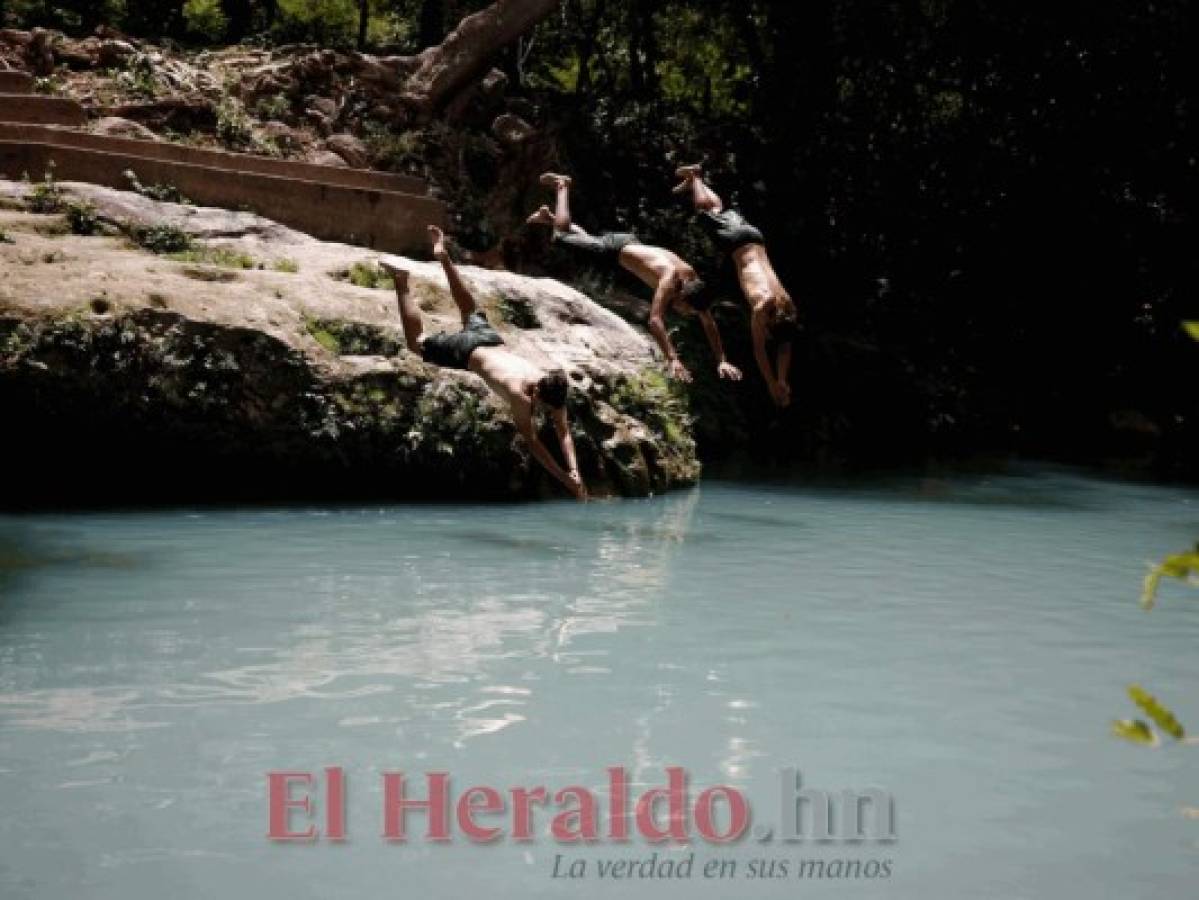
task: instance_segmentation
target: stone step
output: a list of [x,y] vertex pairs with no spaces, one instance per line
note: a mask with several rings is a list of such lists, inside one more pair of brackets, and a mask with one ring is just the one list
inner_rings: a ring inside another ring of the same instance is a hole
[[10,94],[27,95],[33,93],[34,85],[33,76],[25,72],[13,70],[0,70],[0,94]]
[[382,251],[408,255],[428,253],[427,224],[445,225],[446,213],[443,203],[433,198],[400,192],[334,184],[258,172],[241,171],[75,146],[58,138],[76,133],[47,128],[32,141],[28,132],[14,139],[12,128],[0,133],[0,174],[15,180],[26,174],[37,181],[53,161],[55,177],[61,181],[82,181],[128,190],[125,170],[133,169],[143,184],[172,184],[197,204],[251,211],[318,238],[364,246]]
[[54,125],[81,126],[86,122],[86,115],[81,105],[74,99],[25,94],[0,93],[0,122],[9,122]]
[[[234,171],[254,172],[338,185],[419,195],[427,194],[427,184],[414,176],[375,172],[370,170],[345,168],[198,148],[176,144],[43,127],[27,124],[0,122],[0,139],[38,141],[160,160],[180,162]],[[146,179],[134,168],[144,184]]]

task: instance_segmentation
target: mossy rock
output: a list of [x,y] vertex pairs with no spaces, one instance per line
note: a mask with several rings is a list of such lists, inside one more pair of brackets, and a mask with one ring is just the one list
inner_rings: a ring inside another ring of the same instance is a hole
[[392,329],[363,323],[337,319],[311,318],[306,320],[307,332],[329,352],[342,356],[397,356],[406,346],[400,335]]

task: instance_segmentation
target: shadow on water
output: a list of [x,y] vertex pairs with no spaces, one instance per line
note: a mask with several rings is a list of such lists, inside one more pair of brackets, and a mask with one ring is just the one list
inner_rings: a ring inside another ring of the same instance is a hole
[[42,532],[35,535],[28,529],[11,524],[0,524],[0,596],[13,587],[21,580],[43,572],[67,568],[90,568],[108,570],[132,570],[139,567],[140,562],[134,555],[105,551],[72,543],[72,539],[61,533]]
[[572,552],[572,548],[561,543],[537,538],[520,536],[494,531],[479,529],[460,530],[462,529],[445,530],[441,535],[444,540],[470,545],[484,545],[502,549],[536,553],[551,556]]
[[711,518],[729,522],[757,527],[799,529],[806,527],[805,523],[786,517],[763,514],[720,511],[715,511],[708,514]]
[[[742,487],[754,487],[781,495],[867,499],[872,503],[921,503],[1020,510],[1077,512],[1099,510],[1112,504],[1112,495],[1104,486],[1137,491],[1142,485],[1068,467],[1018,462],[972,466],[938,465],[909,470],[857,471],[849,474],[790,470],[784,471],[741,466],[709,472],[709,486],[737,484]],[[794,522],[762,522],[758,524],[795,526]],[[738,517],[756,514],[735,513]]]

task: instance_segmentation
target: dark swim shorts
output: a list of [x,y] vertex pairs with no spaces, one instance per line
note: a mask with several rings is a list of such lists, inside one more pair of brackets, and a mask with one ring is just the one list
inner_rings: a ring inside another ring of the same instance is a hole
[[703,312],[710,308],[715,299],[715,291],[708,286],[702,279],[697,278],[683,285],[680,296],[691,308],[698,312]]
[[627,246],[640,243],[636,235],[631,233],[605,232],[599,235],[593,235],[578,229],[565,232],[554,231],[553,242],[596,257],[617,262],[621,251]]
[[761,231],[749,223],[738,211],[726,209],[720,212],[702,211],[699,215],[700,223],[723,252],[731,253],[748,244],[765,244],[764,237]]
[[462,330],[456,333],[441,332],[427,337],[422,344],[422,356],[426,362],[448,368],[467,369],[470,356],[478,347],[490,347],[503,345],[504,341],[489,323],[484,313],[476,311],[469,316]]

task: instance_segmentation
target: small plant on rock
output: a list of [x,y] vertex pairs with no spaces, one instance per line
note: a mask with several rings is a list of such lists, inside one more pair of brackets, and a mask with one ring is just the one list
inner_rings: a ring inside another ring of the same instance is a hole
[[168,224],[159,224],[153,225],[135,224],[129,227],[130,238],[139,246],[156,254],[182,253],[191,249],[193,245],[191,237],[181,229],[176,226]]
[[41,95],[55,96],[65,94],[66,90],[63,79],[58,74],[53,74],[48,76],[38,77],[34,80],[34,92]]
[[229,97],[221,103],[217,111],[216,135],[228,149],[243,150],[254,145],[254,137],[250,120],[240,102]]
[[132,169],[124,171],[123,175],[130,185],[130,189],[142,196],[158,202],[168,202],[191,205],[191,201],[175,186],[170,184],[156,184],[148,186],[142,184]]
[[169,258],[178,262],[206,264],[223,268],[247,270],[264,268],[263,264],[249,254],[226,247],[197,245],[193,241],[186,250],[168,252]]
[[52,161],[44,174],[43,181],[34,186],[27,200],[29,210],[36,213],[54,213],[62,211],[64,203],[62,192],[54,177],[54,165]]
[[371,263],[358,262],[340,276],[357,287],[372,289],[385,289],[389,290],[394,288],[394,280],[388,273],[378,266]]
[[284,94],[274,94],[258,101],[254,108],[255,114],[264,121],[283,121],[291,115],[291,103]]
[[66,210],[66,219],[72,233],[83,236],[94,235],[100,231],[100,220],[95,205],[88,201],[87,200],[68,202]]
[[153,99],[157,94],[159,86],[153,63],[149,56],[145,54],[138,54],[130,58],[126,71],[119,73],[116,80],[122,89],[135,96],[147,99]]

